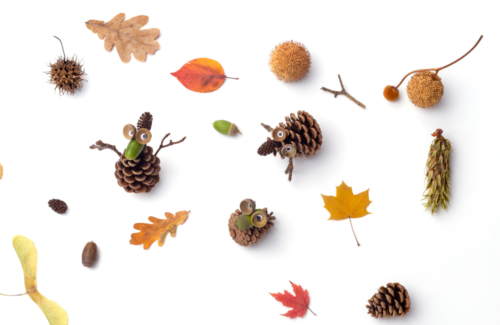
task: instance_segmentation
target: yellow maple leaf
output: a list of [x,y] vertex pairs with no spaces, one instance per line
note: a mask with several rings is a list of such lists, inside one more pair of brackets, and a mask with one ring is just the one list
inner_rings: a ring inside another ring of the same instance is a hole
[[[352,226],[351,218],[361,218],[371,213],[367,211],[367,208],[370,203],[368,190],[354,195],[351,187],[347,186],[342,180],[342,184],[335,189],[337,189],[336,196],[328,196],[322,195],[325,204],[325,208],[332,214],[328,220],[343,220],[348,218]],[[359,247],[360,245],[353,230],[354,235]]]
[[152,224],[138,223],[133,227],[141,232],[132,234],[131,237],[130,243],[134,245],[139,245],[144,244],[144,249],[149,249],[152,244],[157,240],[160,247],[163,245],[169,233],[174,238],[178,226],[184,224],[190,211],[180,211],[174,215],[170,213],[165,213],[166,219],[159,219],[151,216],[148,220],[152,222]]

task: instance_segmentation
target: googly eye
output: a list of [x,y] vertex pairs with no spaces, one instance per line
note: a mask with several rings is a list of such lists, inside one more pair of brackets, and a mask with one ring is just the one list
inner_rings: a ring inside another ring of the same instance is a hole
[[283,155],[284,156],[288,158],[294,157],[296,155],[297,151],[295,146],[291,144],[287,144],[282,147],[281,152]]
[[251,219],[253,226],[260,228],[264,227],[267,223],[267,214],[263,211],[257,211],[253,213]]
[[272,136],[275,141],[279,141],[280,142],[285,140],[287,135],[287,133],[285,129],[281,127],[278,127],[274,129],[272,133]]
[[137,141],[138,142],[143,145],[145,145],[151,141],[151,133],[148,129],[142,128],[138,130],[136,135],[135,137]]
[[136,133],[136,127],[130,124],[128,124],[124,126],[123,130],[123,134],[125,138],[129,140],[134,138],[134,137]]
[[244,199],[240,204],[240,209],[244,215],[251,215],[255,210],[255,205],[256,207],[255,201],[254,201],[250,199]]

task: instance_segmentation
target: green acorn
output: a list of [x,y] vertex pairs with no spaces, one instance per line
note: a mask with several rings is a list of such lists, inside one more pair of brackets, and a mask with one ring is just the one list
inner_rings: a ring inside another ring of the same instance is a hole
[[243,231],[248,230],[251,226],[249,220],[246,215],[242,214],[240,214],[235,220],[235,227],[239,230]]
[[237,133],[242,134],[239,130],[237,126],[233,123],[223,120],[218,120],[213,123],[213,125],[214,129],[218,131],[220,133],[226,135],[233,136]]
[[438,211],[440,207],[446,211],[450,195],[450,156],[452,151],[451,142],[442,136],[443,130],[437,129],[435,133],[432,134],[435,138],[432,143],[430,148],[427,162],[426,185],[426,192],[424,195],[424,201],[426,199],[425,208],[431,210],[431,215]]

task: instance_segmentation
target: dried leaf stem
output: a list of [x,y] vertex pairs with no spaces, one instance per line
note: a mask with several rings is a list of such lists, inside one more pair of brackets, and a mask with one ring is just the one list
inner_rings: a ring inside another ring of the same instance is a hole
[[161,144],[157,151],[156,150],[155,156],[157,156],[157,155],[161,149],[165,148],[169,146],[183,142],[186,138],[187,137],[185,137],[180,140],[176,142],[174,142],[171,140],[170,139],[170,143],[166,145],[163,145],[164,140],[171,134],[169,133],[162,139]]
[[64,48],[61,40],[56,36],[53,36],[60,41],[63,53],[64,58],[64,62],[66,62],[66,58]]
[[338,76],[342,89],[341,91],[337,91],[331,90],[327,88],[323,87],[320,89],[331,93],[333,93],[335,98],[339,95],[344,95],[350,99],[354,102],[359,106],[363,108],[366,108],[366,106],[357,100],[348,93],[346,92],[341,78],[339,74]]
[[263,123],[260,124],[269,132],[272,132],[274,129],[268,125],[267,125]]
[[351,226],[351,228],[353,232],[354,236],[358,246],[360,246],[360,245],[359,241],[358,241],[355,233],[353,227],[352,223],[351,218],[352,217],[348,216]]
[[313,312],[313,315],[317,316],[308,306],[307,308],[312,314]]
[[479,39],[476,43],[468,52],[458,59],[449,64],[439,68],[423,69],[415,70],[405,75],[398,85],[395,88],[397,89],[403,82],[408,76],[414,73],[428,71],[435,71],[437,75],[439,71],[444,69],[458,62],[464,58],[475,49],[482,39],[483,38],[482,34]]
[[290,157],[289,159],[289,163],[285,171],[286,172],[284,173],[289,175],[288,180],[291,181],[292,179],[292,175],[294,167],[293,166],[293,157]]
[[100,151],[107,149],[113,150],[117,155],[121,157],[121,155],[118,151],[114,145],[112,145],[104,143],[100,140],[98,140],[95,145],[90,146],[90,149],[97,149]]

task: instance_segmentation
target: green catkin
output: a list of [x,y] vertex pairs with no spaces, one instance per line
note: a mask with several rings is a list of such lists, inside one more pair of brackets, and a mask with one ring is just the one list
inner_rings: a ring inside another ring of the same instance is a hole
[[431,145],[426,165],[427,169],[426,176],[426,189],[424,193],[424,197],[426,210],[430,210],[432,215],[441,208],[446,211],[450,197],[450,157],[452,150],[451,142],[442,136],[443,131],[441,129],[437,129],[433,136],[436,136]]

